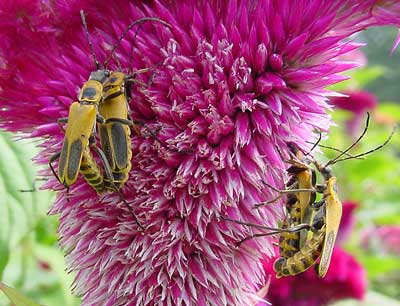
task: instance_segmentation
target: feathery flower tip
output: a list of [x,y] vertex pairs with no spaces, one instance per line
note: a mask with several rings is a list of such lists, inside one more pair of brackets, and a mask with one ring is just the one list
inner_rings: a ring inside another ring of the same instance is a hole
[[305,151],[315,139],[314,128],[325,132],[330,126],[327,98],[330,94],[324,87],[344,79],[339,73],[353,66],[337,58],[359,46],[344,39],[354,33],[376,24],[399,24],[396,1],[298,1],[295,7],[289,0],[257,1],[170,1],[138,2],[110,5],[105,1],[76,0],[67,2],[3,1],[0,5],[0,49],[1,127],[13,131],[24,131],[30,137],[42,137],[43,151],[35,160],[46,165],[49,157],[60,150],[64,134],[56,126],[56,119],[68,116],[68,110],[91,71],[95,69],[79,12],[84,11],[97,59],[103,63],[120,35],[134,19],[156,17],[168,23],[171,28],[156,22],[145,22],[137,32],[134,27],[123,39],[108,67],[113,70],[133,71],[151,67],[150,72],[138,74],[129,103],[132,118],[143,123],[157,134],[158,141],[142,126],[140,136],[132,135],[132,167],[128,181],[121,190],[146,229],[142,234],[117,194],[97,195],[81,177],[70,189],[69,197],[54,177],[45,186],[60,191],[50,213],[60,215],[60,246],[65,250],[68,270],[78,272],[74,284],[75,293],[82,296],[84,305],[253,305],[255,292],[265,284],[262,266],[257,260],[271,251],[271,238],[254,239],[237,249],[236,243],[256,230],[220,220],[220,215],[275,227],[280,214],[275,205],[255,211],[253,205],[273,198],[276,194],[264,184],[282,186],[286,166],[282,159],[287,153],[287,142],[294,142]]

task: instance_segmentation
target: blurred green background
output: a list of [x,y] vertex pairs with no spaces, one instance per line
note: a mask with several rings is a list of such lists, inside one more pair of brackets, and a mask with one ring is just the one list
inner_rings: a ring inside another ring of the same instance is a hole
[[[62,252],[57,248],[57,217],[46,215],[55,195],[46,191],[22,192],[18,190],[31,188],[39,168],[33,165],[31,158],[38,152],[33,141],[15,141],[9,133],[1,132],[0,137],[0,146],[2,150],[2,157],[0,161],[0,220],[1,224],[0,239],[0,275],[1,281],[41,304],[69,306],[79,305],[79,299],[70,295],[70,286],[74,277],[64,272],[65,264]],[[385,148],[370,155],[363,160],[350,160],[334,165],[334,172],[338,178],[341,200],[355,200],[359,205],[355,215],[356,223],[350,238],[345,245],[345,249],[352,253],[368,272],[368,292],[364,301],[341,301],[335,305],[400,305],[400,255],[386,250],[379,240],[367,247],[362,244],[362,239],[368,231],[373,238],[375,228],[386,225],[400,225],[400,134],[397,130],[392,140]],[[368,59],[368,66],[350,72],[354,79],[337,85],[333,88],[340,91],[351,89],[355,90],[366,89],[374,93],[379,99],[379,105],[371,113],[370,127],[365,138],[355,149],[353,153],[366,151],[382,143],[390,133],[392,127],[400,122],[400,49],[390,58],[389,53],[397,32],[393,29],[371,29],[359,35],[356,40],[368,42],[368,46],[362,48]],[[349,111],[338,110],[333,113],[334,122],[338,125],[333,127],[328,139],[324,139],[321,143],[338,148],[344,148],[355,140],[346,128],[346,123],[353,116]],[[0,305],[10,305],[4,294],[0,292]],[[335,157],[336,153],[325,149],[325,158]],[[362,131],[364,121],[359,128]],[[400,235],[397,241],[400,247]]]
[[[15,140],[15,136],[3,131],[0,135],[0,146],[2,150],[2,157],[0,161],[0,192],[1,196],[0,207],[0,279],[7,285],[17,289],[39,303],[50,306],[56,305],[65,306],[79,305],[79,299],[73,297],[70,293],[70,285],[74,277],[65,273],[65,264],[62,252],[57,246],[56,230],[58,225],[57,216],[48,216],[47,212],[55,197],[50,191],[20,192],[21,189],[30,189],[34,186],[39,187],[43,182],[35,181],[36,173],[40,168],[32,164],[31,158],[39,152],[32,140]],[[0,305],[10,305],[4,294],[0,291]]]
[[391,57],[389,54],[398,33],[396,29],[388,27],[380,27],[378,28],[371,28],[366,31],[357,34],[356,41],[367,43],[367,46],[362,47],[361,49],[365,54],[368,59],[368,63],[369,67],[382,68],[383,72],[378,78],[371,80],[364,88],[374,93],[382,102],[386,102],[390,101],[400,103],[400,91],[399,87],[400,79],[400,51],[399,47]]

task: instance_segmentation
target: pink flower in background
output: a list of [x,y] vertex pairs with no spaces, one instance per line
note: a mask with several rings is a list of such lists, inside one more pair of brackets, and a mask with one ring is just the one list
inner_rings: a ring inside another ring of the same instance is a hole
[[[124,38],[116,55],[124,71],[153,67],[151,72],[138,76],[144,83],[133,88],[133,99],[129,102],[133,118],[144,122],[158,132],[158,136],[169,148],[162,147],[153,137],[132,135],[133,152],[131,178],[121,190],[146,228],[145,233],[141,232],[116,193],[99,197],[81,178],[71,187],[68,197],[54,177],[45,186],[60,191],[51,213],[60,214],[59,241],[66,254],[68,269],[77,272],[73,291],[83,297],[83,305],[250,305],[253,294],[266,283],[259,259],[272,251],[270,238],[254,239],[236,249],[236,242],[254,231],[219,219],[220,215],[275,227],[281,215],[279,207],[271,206],[259,211],[251,209],[254,204],[276,196],[264,183],[283,187],[285,165],[280,154],[287,155],[286,142],[294,142],[305,151],[315,138],[313,130],[327,131],[330,125],[327,98],[332,93],[323,88],[346,78],[338,73],[354,67],[354,63],[338,60],[339,56],[357,48],[357,44],[345,40],[352,34],[376,24],[400,24],[397,14],[389,14],[392,5],[396,10],[399,6],[393,1],[356,1],[306,0],[293,3],[288,0],[256,1],[137,1],[110,4],[109,1],[6,1],[0,3],[0,108],[1,128],[25,132],[26,137],[41,137],[43,152],[35,160],[46,165],[50,156],[60,150],[63,136],[56,122],[58,118],[65,117],[81,86],[94,68],[78,11],[84,10],[98,60],[103,61],[120,35],[132,21],[145,16],[157,17],[169,23],[171,28],[155,23],[145,23],[134,40],[136,28]],[[117,63],[112,62],[109,69],[119,69]]]
[[365,91],[353,91],[344,93],[348,97],[339,97],[332,99],[332,103],[339,108],[350,111],[355,115],[364,115],[366,111],[370,110],[375,108],[378,102],[377,97],[373,94],[369,92]]
[[392,255],[396,256],[400,256],[400,225],[387,225],[385,226],[381,226],[374,228],[368,230],[363,233],[362,242],[363,247],[368,250],[382,254]]
[[356,220],[355,215],[355,211],[357,208],[359,204],[354,201],[350,201],[346,200],[348,201],[343,201],[343,207],[342,216],[338,233],[336,240],[336,244],[339,245],[343,244],[345,240],[347,240],[350,236],[353,231]]
[[352,117],[347,120],[346,124],[348,132],[354,135],[358,134],[360,128],[365,122],[366,112],[373,110],[377,106],[378,102],[377,97],[373,94],[367,91],[363,90],[356,91],[347,91],[343,93],[347,97],[336,97],[331,99],[331,103],[337,107],[348,111],[352,113]]

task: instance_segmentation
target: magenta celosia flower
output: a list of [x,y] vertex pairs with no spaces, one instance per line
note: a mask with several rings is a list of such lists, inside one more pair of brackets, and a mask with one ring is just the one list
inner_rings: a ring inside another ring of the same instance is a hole
[[105,59],[119,36],[133,20],[147,16],[158,17],[169,23],[171,28],[155,23],[145,23],[135,37],[135,28],[123,39],[109,68],[127,71],[153,66],[151,72],[138,76],[144,84],[135,84],[130,105],[133,118],[146,123],[169,148],[162,146],[142,128],[143,136],[132,135],[133,152],[131,178],[121,190],[147,230],[141,233],[117,194],[99,196],[80,178],[67,195],[56,179],[52,177],[44,187],[60,191],[50,213],[60,214],[59,243],[65,251],[69,270],[77,271],[74,289],[76,294],[83,295],[83,305],[248,305],[253,303],[254,293],[266,283],[259,258],[272,251],[270,238],[255,239],[236,249],[236,242],[254,231],[239,225],[218,220],[219,215],[275,226],[282,211],[274,205],[258,211],[252,209],[254,204],[276,196],[264,182],[283,187],[285,165],[281,158],[287,156],[286,142],[294,142],[305,151],[315,139],[314,130],[326,131],[330,126],[327,98],[332,93],[323,88],[346,78],[339,74],[355,65],[337,58],[359,46],[345,38],[371,25],[400,24],[398,16],[391,8],[399,9],[396,1],[308,0],[294,2],[287,0],[255,1],[135,1],[111,4],[107,1],[6,1],[0,3],[0,49],[1,127],[13,131],[23,131],[27,137],[42,137],[43,151],[35,160],[45,165],[51,155],[60,150],[63,136],[55,121],[67,115],[69,106],[94,67],[79,15],[81,9],[85,11],[96,54],[100,61]]

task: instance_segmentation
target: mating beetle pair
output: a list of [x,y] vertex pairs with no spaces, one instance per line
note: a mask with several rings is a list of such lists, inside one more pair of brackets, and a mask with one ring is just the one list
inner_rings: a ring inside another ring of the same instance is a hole
[[[337,193],[336,178],[332,173],[329,166],[343,160],[359,158],[380,149],[389,142],[393,134],[394,130],[383,144],[371,150],[354,156],[347,153],[363,138],[368,128],[369,122],[369,115],[368,113],[365,129],[356,141],[344,151],[334,150],[341,152],[337,157],[329,161],[324,165],[313,159],[308,158],[293,144],[288,144],[293,156],[288,162],[291,166],[287,169],[289,178],[286,190],[279,190],[267,184],[271,188],[280,193],[275,199],[254,205],[256,208],[273,203],[284,195],[288,195],[286,203],[286,217],[280,228],[273,228],[231,219],[226,217],[219,217],[223,220],[231,221],[248,226],[270,231],[267,233],[257,233],[247,237],[238,242],[238,246],[251,238],[280,234],[279,243],[279,251],[280,257],[274,262],[274,268],[277,277],[295,275],[303,272],[315,264],[320,256],[321,258],[316,270],[319,276],[324,277],[328,270],[342,214],[342,204]],[[320,185],[316,184],[316,172],[311,166],[312,163],[325,181]],[[316,193],[322,194],[321,201],[316,201]]]
[[[100,69],[88,31],[83,11],[81,11],[82,22],[85,30],[96,66],[96,70],[91,73],[88,81],[83,84],[77,102],[73,102],[70,107],[68,118],[62,118],[58,120],[58,124],[65,134],[63,145],[61,151],[52,156],[49,161],[49,165],[56,178],[67,188],[76,182],[79,171],[86,180],[99,194],[107,190],[118,192],[139,226],[143,229],[134,213],[121,194],[118,189],[128,180],[128,175],[131,168],[131,159],[132,155],[130,133],[131,128],[137,129],[134,122],[130,119],[128,102],[130,87],[135,80],[134,75],[130,75],[117,71],[111,71],[106,69],[108,61],[111,57],[128,31],[137,24],[147,21],[156,21],[166,26],[171,25],[157,18],[143,18],[132,22],[121,36],[103,65],[104,69]],[[102,162],[104,175],[92,154],[91,149],[95,150]],[[101,146],[101,150],[96,144],[96,125],[98,129]],[[58,175],[51,164],[59,157]],[[148,71],[149,69],[136,70],[136,74]],[[61,124],[68,123],[65,130]]]

